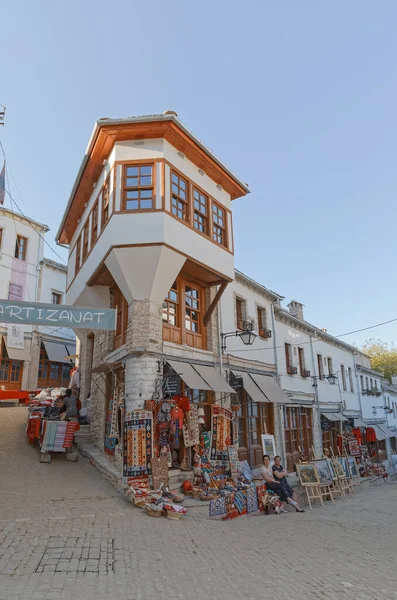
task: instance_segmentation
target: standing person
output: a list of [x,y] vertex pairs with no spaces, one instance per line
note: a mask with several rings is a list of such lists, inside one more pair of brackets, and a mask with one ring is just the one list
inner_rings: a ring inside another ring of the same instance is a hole
[[64,404],[67,410],[66,418],[76,417],[78,413],[77,408],[77,402],[76,397],[72,395],[72,391],[69,387],[66,391],[66,395],[64,399]]
[[[266,483],[266,488],[276,493],[282,502],[286,502],[295,508],[297,512],[305,512],[292,498],[293,491],[288,484],[285,487],[280,481],[276,481],[275,476],[274,478],[275,473],[270,467],[270,459],[269,455],[263,455],[263,464],[260,470],[262,476]],[[280,472],[276,466],[276,471],[280,476],[281,479],[286,477],[286,473],[279,462],[279,467],[282,467]],[[287,512],[282,507],[279,512]]]

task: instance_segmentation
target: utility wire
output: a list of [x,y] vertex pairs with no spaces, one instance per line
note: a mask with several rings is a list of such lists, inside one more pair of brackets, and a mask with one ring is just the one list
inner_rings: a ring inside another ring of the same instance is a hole
[[[336,339],[350,335],[382,326],[388,324],[392,323],[397,321],[397,317],[393,319],[376,324],[367,327],[352,331],[337,335],[338,336],[331,336],[327,333],[326,335],[336,338]],[[232,350],[231,353],[240,352],[247,352],[267,350],[270,351],[274,351],[274,349],[280,349],[285,347],[285,345],[281,345],[279,346],[272,346],[255,348],[243,349]],[[296,344],[292,343],[292,345],[300,346],[305,345],[312,343],[317,343],[324,340],[319,339],[315,339],[315,340],[296,343]]]
[[[21,214],[28,222],[30,226],[39,236],[44,242],[52,251],[62,262],[63,264],[67,265],[66,261],[56,251],[33,225],[30,221],[29,217],[26,216],[21,209],[11,194],[8,188],[4,190],[8,195],[10,199],[11,203],[13,202],[18,210]],[[0,139],[0,147],[2,151],[5,161],[6,159],[6,155],[2,144]],[[9,188],[9,182],[8,185]]]

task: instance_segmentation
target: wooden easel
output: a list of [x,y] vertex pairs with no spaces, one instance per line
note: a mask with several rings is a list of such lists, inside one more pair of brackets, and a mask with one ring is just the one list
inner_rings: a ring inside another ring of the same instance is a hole
[[[322,506],[324,507],[323,496],[321,492],[320,487],[318,484],[302,484],[301,482],[302,487],[306,488],[305,489],[308,502],[310,510],[312,510],[312,505],[311,501],[317,499],[321,500],[320,501]],[[309,492],[310,489],[310,494]]]
[[[354,495],[354,492],[352,486],[349,481],[345,474],[344,476],[339,475],[337,471],[336,471],[338,483],[338,486],[340,490],[343,495],[344,498],[345,496],[345,491],[346,491],[352,495]],[[332,456],[333,461],[337,460],[331,447],[330,449]],[[338,455],[341,456],[339,448],[338,449]]]
[[[333,493],[334,492],[333,487],[333,485],[325,484],[321,484],[319,485],[319,489],[321,496],[327,501],[329,498],[334,505],[335,501]],[[314,459],[315,460],[317,460],[323,457],[317,457],[315,450],[314,445],[312,445],[311,448]]]

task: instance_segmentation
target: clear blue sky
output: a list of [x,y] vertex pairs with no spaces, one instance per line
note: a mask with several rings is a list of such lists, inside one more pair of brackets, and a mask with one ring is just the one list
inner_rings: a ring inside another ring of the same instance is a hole
[[[305,317],[334,335],[397,317],[396,241],[397,49],[397,4],[396,0],[270,1],[202,0],[198,2],[154,0],[150,2],[88,0],[20,2],[0,0],[0,103],[7,106],[6,124],[0,133],[27,214],[50,225],[49,242],[53,240],[96,118],[107,116],[116,117],[160,112],[171,108],[253,191],[248,197],[233,202],[237,268],[281,294],[305,303]],[[343,339],[360,344],[371,336],[397,342],[397,323]],[[11,178],[12,192],[21,199]]]

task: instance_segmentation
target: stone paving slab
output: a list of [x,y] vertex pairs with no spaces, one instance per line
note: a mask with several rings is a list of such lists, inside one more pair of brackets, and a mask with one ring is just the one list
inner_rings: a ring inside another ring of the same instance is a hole
[[0,412],[0,600],[109,600],[184,599],[251,600],[270,598],[278,600],[315,599],[367,600],[396,598],[397,484],[375,485],[346,500],[301,514],[290,511],[286,515],[256,516],[227,522],[207,520],[208,505],[191,508],[185,520],[152,519],[130,504],[82,457],[76,464],[55,455],[51,464],[40,464],[38,450],[27,443],[24,431],[26,410],[18,408],[2,408]]

